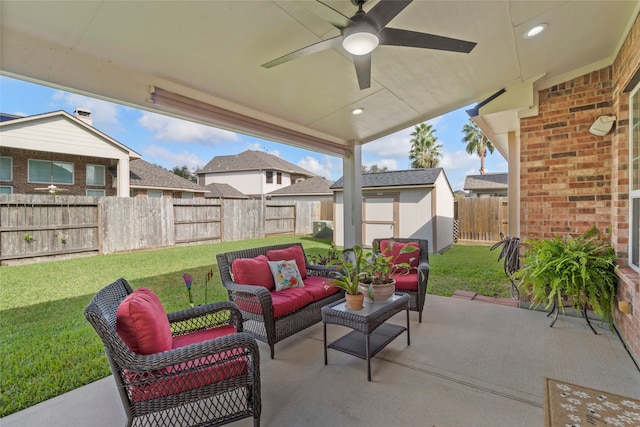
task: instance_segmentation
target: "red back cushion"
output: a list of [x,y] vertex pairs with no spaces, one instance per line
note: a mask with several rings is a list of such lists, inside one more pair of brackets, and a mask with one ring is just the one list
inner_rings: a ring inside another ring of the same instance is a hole
[[267,256],[270,261],[280,261],[295,260],[302,279],[304,279],[307,277],[306,270],[306,266],[304,254],[303,249],[299,246],[295,245],[285,249],[274,250],[270,250],[267,252]]
[[130,350],[139,354],[152,354],[170,350],[172,346],[173,339],[168,319],[161,302],[155,294],[149,289],[143,287],[134,291],[124,299],[118,307],[116,321],[116,330],[118,334]]
[[274,290],[275,286],[272,273],[268,263],[269,259],[265,255],[260,255],[254,258],[239,258],[234,260],[231,266],[234,282],[240,284],[253,285],[262,286],[270,290]]
[[[391,262],[394,264],[408,263],[413,268],[417,268],[419,264],[420,251],[418,242],[413,242],[403,243],[386,240],[382,240],[380,243],[380,251],[385,257],[392,256]],[[407,246],[412,246],[418,248],[415,251],[401,254],[400,252]],[[395,270],[401,270],[400,268]]]

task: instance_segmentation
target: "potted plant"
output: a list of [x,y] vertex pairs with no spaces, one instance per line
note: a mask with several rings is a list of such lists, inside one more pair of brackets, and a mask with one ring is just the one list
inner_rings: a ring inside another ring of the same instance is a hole
[[568,236],[564,239],[558,236],[548,239],[526,242],[529,247],[521,260],[524,265],[514,276],[522,281],[520,286],[526,290],[535,306],[544,303],[547,310],[555,305],[555,309],[564,308],[563,300],[568,300],[571,306],[583,312],[586,319],[586,309],[588,305],[604,320],[611,322],[611,307],[618,279],[617,274],[616,255],[607,238],[603,238],[595,226],[576,238]]
[[361,273],[361,269],[364,264],[364,257],[361,248],[357,248],[357,253],[354,247],[354,256],[344,256],[342,260],[333,260],[328,263],[329,266],[334,266],[336,269],[334,273],[334,277],[328,282],[326,286],[333,286],[345,291],[346,304],[348,308],[358,310],[363,308],[364,293],[359,288],[359,278]]
[[399,272],[409,272],[412,266],[407,262],[400,261],[401,255],[412,253],[418,251],[417,246],[407,245],[403,245],[396,255],[393,255],[393,247],[394,241],[389,241],[388,254],[383,254],[377,243],[375,243],[372,252],[365,254],[360,276],[360,288],[365,294],[365,300],[372,302],[383,302],[390,298],[395,291],[395,281],[393,274]]

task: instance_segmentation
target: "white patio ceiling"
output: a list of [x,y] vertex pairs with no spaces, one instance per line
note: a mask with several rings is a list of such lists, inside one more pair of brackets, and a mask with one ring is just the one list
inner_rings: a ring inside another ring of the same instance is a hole
[[[410,48],[381,46],[373,53],[372,80],[370,89],[359,90],[352,60],[340,47],[308,56],[267,70],[261,64],[297,49],[339,34],[338,30],[309,11],[301,1],[4,1],[0,2],[0,68],[4,74],[151,110],[170,112],[178,116],[336,155],[348,154],[352,143],[365,143],[458,108],[481,101],[506,87],[499,110],[511,113],[487,116],[487,129],[497,137],[516,126],[517,110],[533,107],[532,83],[543,81],[548,83],[576,70],[587,71],[609,65],[640,8],[637,1],[414,1],[387,26],[478,42],[470,54]],[[159,106],[149,102],[152,86],[204,102],[218,115]],[[550,28],[538,38],[524,39],[522,34],[536,23],[547,23]],[[357,10],[349,0],[326,2],[349,17]],[[366,109],[359,117],[350,113],[356,106]],[[367,11],[378,2],[373,0],[364,6]]]

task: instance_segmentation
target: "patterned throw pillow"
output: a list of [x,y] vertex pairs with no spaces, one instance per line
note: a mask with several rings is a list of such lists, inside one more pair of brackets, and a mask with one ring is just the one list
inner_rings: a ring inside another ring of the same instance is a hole
[[287,260],[285,261],[269,261],[269,265],[274,279],[276,291],[291,288],[303,288],[304,284],[295,260]]

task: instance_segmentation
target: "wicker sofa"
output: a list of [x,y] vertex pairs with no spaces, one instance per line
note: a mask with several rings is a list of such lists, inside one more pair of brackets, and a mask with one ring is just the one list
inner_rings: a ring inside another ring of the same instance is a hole
[[[244,317],[244,331],[252,334],[255,338],[267,343],[270,347],[271,359],[275,354],[274,348],[276,343],[320,321],[322,307],[344,297],[343,293],[334,287],[325,287],[326,283],[334,269],[329,267],[309,264],[301,244],[300,243],[268,246],[217,254],[217,260],[222,283],[228,292],[229,300],[235,302]],[[274,290],[268,285],[274,281],[269,268],[264,266],[265,259],[271,261],[290,260],[295,259],[305,287]]]

